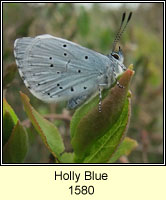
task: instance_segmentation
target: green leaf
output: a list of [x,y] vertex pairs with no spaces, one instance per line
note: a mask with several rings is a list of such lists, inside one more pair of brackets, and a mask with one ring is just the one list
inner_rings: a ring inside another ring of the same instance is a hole
[[18,118],[15,113],[11,106],[7,103],[6,99],[3,99],[3,117],[5,114],[5,112],[9,112],[14,123],[15,125],[17,123],[18,119]]
[[5,112],[4,116],[3,117],[3,145],[6,144],[6,143],[8,140],[10,136],[15,125],[9,112]]
[[[90,156],[90,154],[94,154],[94,146],[98,145],[96,151],[99,151],[98,142],[100,145],[99,139],[104,135],[106,140],[107,140],[111,137],[118,132],[118,140],[116,137],[114,143],[111,143],[113,150],[115,151],[116,146],[119,144],[127,125],[129,117],[130,103],[129,105],[130,98],[130,94],[127,98],[128,88],[131,78],[134,73],[132,70],[129,69],[121,76],[119,82],[126,88],[120,88],[116,85],[108,91],[104,91],[102,95],[107,97],[102,101],[102,110],[101,114],[98,110],[98,95],[88,103],[83,105],[80,109],[78,109],[72,119],[71,124],[71,133],[72,141],[71,141],[76,157],[77,162],[82,162],[86,156]],[[108,160],[111,156],[106,155],[106,159],[102,158],[103,161]],[[100,141],[104,142],[106,146],[108,141],[106,141]],[[97,162],[96,158],[94,162]],[[89,158],[88,161],[89,163]]]
[[66,152],[62,154],[61,159],[60,157],[61,162],[66,163],[73,163],[74,161],[74,153],[70,153]]
[[49,150],[53,155],[59,159],[60,159],[60,154],[65,151],[63,150],[65,149],[64,146],[63,141],[59,132],[57,128],[51,123],[47,120],[42,117],[30,104],[29,102],[29,98],[24,94],[21,92],[20,92],[23,104],[26,112],[33,125],[41,137],[44,143]]
[[104,134],[103,137],[99,138],[91,147],[89,151],[89,155],[87,156],[83,162],[86,163],[104,163],[108,162],[111,157],[115,151],[116,151],[118,146],[121,142],[123,139],[125,135],[126,129],[129,119],[129,112],[128,112],[130,105],[129,99],[126,99],[126,101],[121,113],[121,114],[116,122],[110,127],[109,131]]
[[125,137],[125,138],[121,144],[120,145],[116,152],[115,152],[109,161],[109,163],[113,163],[117,160],[123,155],[127,155],[125,156],[129,155],[132,150],[136,148],[138,144],[137,143],[136,141],[128,137]]
[[3,99],[3,145],[7,142],[12,132],[12,131],[18,120],[18,119],[14,111],[8,103],[7,103],[6,99]]
[[14,128],[8,141],[5,145],[3,151],[3,163],[21,163],[23,162],[28,150],[28,136],[26,132],[22,126],[19,121],[18,121]]

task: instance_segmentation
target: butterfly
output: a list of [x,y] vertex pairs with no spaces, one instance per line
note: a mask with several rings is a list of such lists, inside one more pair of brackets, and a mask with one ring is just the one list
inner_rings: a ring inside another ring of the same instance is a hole
[[117,80],[117,76],[123,73],[127,69],[123,63],[124,60],[122,51],[120,47],[118,52],[115,52],[115,47],[132,16],[132,12],[130,12],[126,24],[123,26],[125,19],[125,12],[123,14],[120,27],[113,44],[112,52],[108,55],[104,55],[89,49],[67,40],[49,35],[47,34],[34,37],[25,37],[14,40],[14,54],[19,73],[26,86],[34,96],[43,101],[48,102],[68,101],[67,107],[70,109],[74,109],[78,107],[91,97],[96,91],[99,91],[99,112],[101,112],[101,103],[102,97],[101,93],[102,89],[109,88],[116,80],[119,87],[123,88]]

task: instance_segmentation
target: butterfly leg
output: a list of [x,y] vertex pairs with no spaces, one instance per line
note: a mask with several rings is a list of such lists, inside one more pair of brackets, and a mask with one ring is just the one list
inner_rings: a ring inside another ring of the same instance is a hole
[[117,84],[119,88],[126,88],[122,85],[121,85],[117,79],[116,74],[113,66],[113,73],[116,81],[116,85]]
[[101,87],[99,85],[99,102],[98,111],[101,112],[102,108],[101,103],[102,105],[102,98]]
[[74,109],[78,107],[87,100],[89,96],[87,95],[82,95],[84,96],[79,96],[71,99],[68,101],[67,108],[70,109]]
[[107,84],[99,84],[99,104],[98,109],[100,113],[102,109],[102,92],[101,87],[103,86],[107,86]]

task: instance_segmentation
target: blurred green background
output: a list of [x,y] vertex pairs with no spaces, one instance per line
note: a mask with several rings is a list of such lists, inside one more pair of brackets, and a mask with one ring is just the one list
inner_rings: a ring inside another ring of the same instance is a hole
[[30,98],[31,104],[42,114],[47,116],[59,129],[64,139],[68,151],[72,150],[69,144],[69,120],[73,112],[70,112],[65,109],[65,103],[53,104],[45,104],[31,95],[24,85],[17,71],[13,54],[13,45],[16,38],[44,34],[49,34],[70,40],[86,47],[104,54],[110,53],[115,36],[120,24],[122,14],[125,10],[128,14],[131,10],[134,13],[129,24],[119,43],[124,53],[126,67],[132,63],[134,66],[135,74],[131,84],[132,98],[132,103],[131,118],[127,136],[137,140],[139,146],[127,157],[121,157],[117,163],[163,163],[163,3],[144,3],[140,4],[136,3],[99,3],[89,4],[85,3],[81,4],[63,3],[3,3],[3,10],[3,95],[15,111],[19,118],[28,130],[29,134],[30,147],[25,163],[48,163],[50,159],[50,154],[29,122],[23,108],[19,93],[21,91],[27,94]]

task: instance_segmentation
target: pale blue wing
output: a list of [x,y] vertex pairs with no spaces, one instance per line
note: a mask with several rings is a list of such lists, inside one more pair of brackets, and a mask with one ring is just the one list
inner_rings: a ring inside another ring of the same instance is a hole
[[69,100],[75,97],[82,96],[89,96],[94,93],[97,89],[99,83],[105,83],[106,79],[105,75],[107,69],[110,64],[110,59],[107,57],[101,54],[83,47],[72,42],[59,38],[54,37],[49,35],[44,35],[34,38],[23,38],[15,40],[14,51],[17,65],[18,65],[20,74],[23,79],[25,84],[36,97],[47,102],[66,100]]

